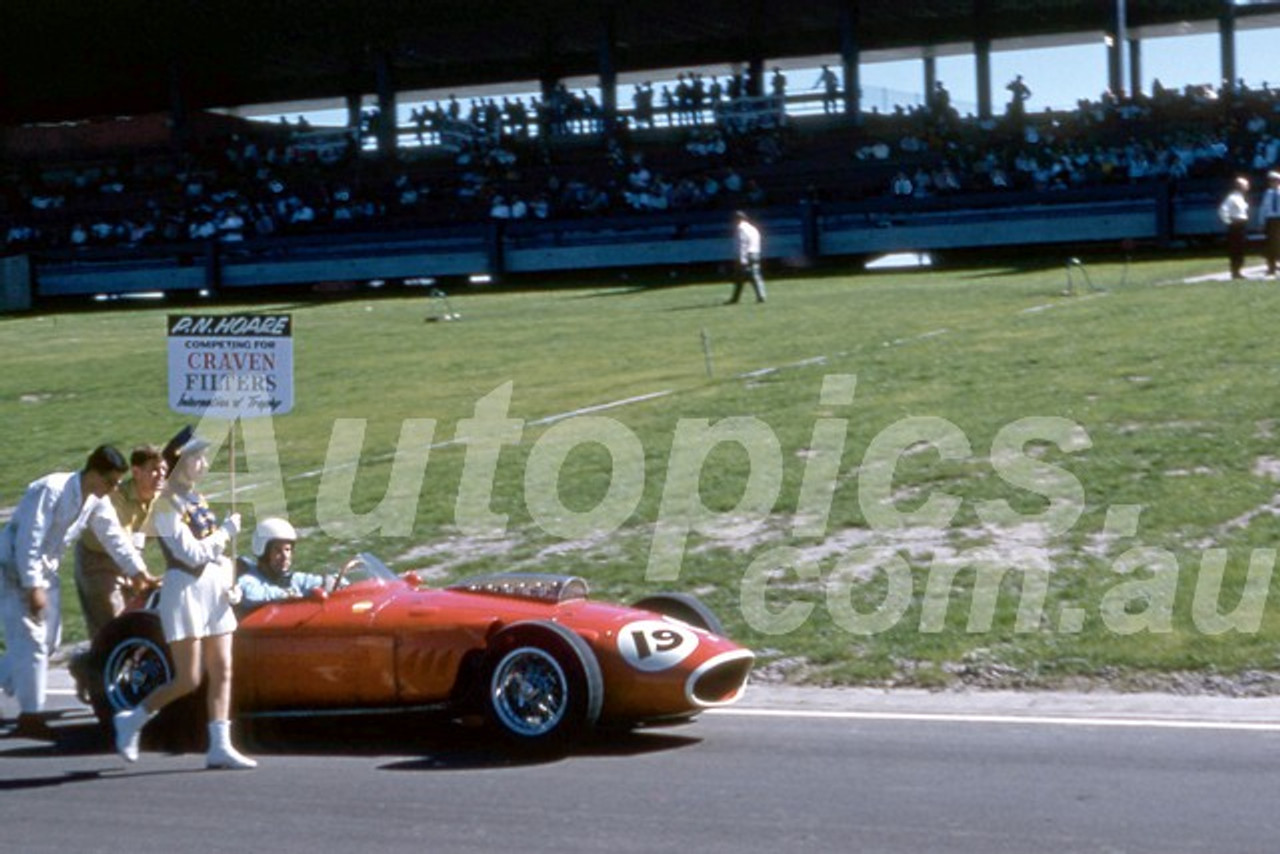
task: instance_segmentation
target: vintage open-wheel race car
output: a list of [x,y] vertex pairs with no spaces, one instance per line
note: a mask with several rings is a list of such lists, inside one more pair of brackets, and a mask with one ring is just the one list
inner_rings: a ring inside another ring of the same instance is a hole
[[[413,572],[400,577],[374,556],[362,552],[331,578],[331,584],[305,597],[266,603],[242,614],[234,642],[233,711],[238,719],[423,711],[449,719],[481,718],[510,743],[532,747],[565,745],[599,728],[658,725],[685,722],[705,709],[733,703],[741,696],[754,661],[754,653],[725,638],[718,619],[696,597],[674,593],[652,595],[628,607],[588,600],[586,582],[571,575],[509,573],[473,578],[442,588],[427,588]],[[136,706],[153,689],[171,678],[172,664],[156,612],[145,603],[120,615],[99,633],[77,675],[103,726],[109,728],[115,712]],[[171,707],[147,728],[150,744],[180,747],[182,733],[197,730],[189,717],[203,710],[188,702],[180,712]]]

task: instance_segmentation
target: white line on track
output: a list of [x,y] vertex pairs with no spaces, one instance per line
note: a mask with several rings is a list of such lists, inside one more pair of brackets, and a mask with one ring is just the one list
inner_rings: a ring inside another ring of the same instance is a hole
[[[1280,722],[1221,721],[1165,718],[994,714],[886,712],[871,712],[828,710],[741,708],[708,709],[706,715],[806,720],[861,721],[971,724],[991,724],[1013,726],[1114,728],[1280,733]],[[76,692],[71,689],[48,689],[49,696],[76,697]]]
[[744,707],[711,709],[706,714],[751,717],[830,720],[1015,725],[1076,727],[1134,728],[1260,732],[1280,732],[1280,722],[1219,721],[1161,718],[1075,716],[1046,716],[954,713],[865,712],[853,711],[769,709]]
[[[542,426],[582,415],[605,411],[670,395],[674,390],[667,389],[600,404],[593,405],[547,416],[528,422],[531,426]],[[332,467],[333,470],[340,470],[371,462],[379,462],[394,459],[394,453],[389,453],[358,460]],[[288,480],[298,480],[318,477],[324,474],[328,468],[319,468],[291,476]],[[428,451],[463,444],[464,440],[456,438],[434,443],[428,446]],[[242,491],[248,487],[241,487],[236,491]]]
[[667,396],[673,393],[673,390],[668,389],[640,395],[606,403],[589,406],[548,416],[529,422],[533,425],[543,425],[582,415],[608,410],[636,403],[643,402]]

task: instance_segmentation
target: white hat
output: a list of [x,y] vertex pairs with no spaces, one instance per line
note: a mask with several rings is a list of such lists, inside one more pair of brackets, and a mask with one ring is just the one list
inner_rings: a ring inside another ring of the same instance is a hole
[[196,435],[193,427],[187,425],[165,445],[162,455],[170,471],[175,468],[180,458],[185,454],[205,450],[213,444],[208,439]]

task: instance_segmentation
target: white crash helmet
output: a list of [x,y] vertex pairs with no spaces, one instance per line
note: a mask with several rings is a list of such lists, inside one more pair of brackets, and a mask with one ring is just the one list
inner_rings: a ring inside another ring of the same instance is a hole
[[286,520],[278,517],[270,517],[259,522],[254,531],[251,546],[254,556],[260,559],[264,556],[270,543],[277,540],[294,542],[298,539],[296,531],[292,525]]

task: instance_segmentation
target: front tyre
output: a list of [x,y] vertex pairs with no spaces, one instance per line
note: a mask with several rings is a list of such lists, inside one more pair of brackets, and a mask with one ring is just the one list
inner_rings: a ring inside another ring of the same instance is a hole
[[603,680],[598,662],[589,645],[577,635],[557,624],[546,622],[516,623],[495,635],[486,653],[482,676],[484,713],[491,726],[512,743],[526,748],[557,748],[591,729],[598,720],[603,702]]

